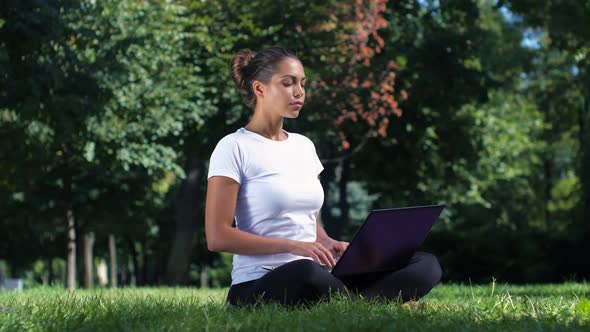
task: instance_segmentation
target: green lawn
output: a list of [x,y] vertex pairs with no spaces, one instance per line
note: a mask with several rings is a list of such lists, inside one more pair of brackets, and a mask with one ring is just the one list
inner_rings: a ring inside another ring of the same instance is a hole
[[155,288],[107,290],[83,290],[71,292],[56,288],[34,289],[19,293],[0,293],[0,306],[8,309],[0,312],[0,331],[71,331],[111,331],[124,330],[185,331],[204,330],[219,331],[248,330],[347,331],[367,330],[432,331],[489,331],[590,330],[590,283],[567,283],[556,285],[539,285],[517,286],[492,284],[480,286],[450,285],[439,285],[415,307],[403,307],[396,303],[355,301],[336,299],[317,305],[310,309],[286,309],[273,305],[241,309],[228,308],[223,302],[228,289],[206,290],[187,288]]

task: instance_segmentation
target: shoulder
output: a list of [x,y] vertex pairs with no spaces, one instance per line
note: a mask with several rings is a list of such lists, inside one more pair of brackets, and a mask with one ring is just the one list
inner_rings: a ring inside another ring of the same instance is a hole
[[227,135],[221,138],[217,143],[212,153],[212,158],[230,158],[241,157],[242,153],[242,144],[243,136],[239,132],[235,132]]
[[295,140],[302,146],[304,146],[307,148],[311,148],[315,150],[315,145],[313,141],[305,135],[297,133],[292,133],[290,134],[294,135]]
[[244,143],[247,138],[245,134],[239,130],[238,131],[228,134],[220,139],[217,144],[217,148],[238,148],[239,146],[240,145]]
[[244,163],[244,154],[239,144],[240,138],[236,133],[231,133],[220,139],[211,154],[209,161],[209,169],[207,178],[211,178],[213,176],[225,176],[234,179],[236,182],[241,183],[243,174],[242,170]]
[[238,142],[239,138],[237,133],[235,132],[233,133],[227,134],[227,135],[223,137],[218,141],[217,146],[221,146],[236,145]]
[[293,137],[296,141],[302,143],[300,144],[312,145],[314,144],[312,140],[306,136],[302,134],[293,132],[287,132],[291,135],[293,135]]

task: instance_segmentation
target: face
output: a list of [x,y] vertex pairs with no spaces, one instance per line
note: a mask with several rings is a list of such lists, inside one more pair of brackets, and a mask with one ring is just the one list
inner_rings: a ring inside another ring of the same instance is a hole
[[298,60],[291,58],[286,58],[278,64],[276,72],[268,83],[262,83],[253,86],[258,96],[257,103],[261,103],[262,109],[266,112],[270,112],[288,118],[297,118],[303,105],[305,97],[305,89],[306,80],[303,66]]

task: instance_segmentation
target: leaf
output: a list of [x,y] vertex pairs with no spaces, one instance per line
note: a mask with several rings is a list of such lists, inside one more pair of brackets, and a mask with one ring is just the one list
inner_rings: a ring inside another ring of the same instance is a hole
[[90,162],[94,161],[95,155],[95,143],[93,142],[87,142],[84,148],[84,158],[89,162]]

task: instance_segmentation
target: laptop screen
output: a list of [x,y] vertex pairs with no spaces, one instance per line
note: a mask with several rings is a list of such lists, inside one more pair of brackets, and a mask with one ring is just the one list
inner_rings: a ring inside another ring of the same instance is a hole
[[429,231],[443,210],[444,206],[440,205],[403,208],[373,210],[360,228],[332,271],[335,276],[351,275],[390,270],[396,270],[406,265],[411,257],[422,244]]

